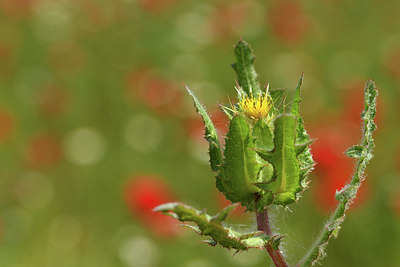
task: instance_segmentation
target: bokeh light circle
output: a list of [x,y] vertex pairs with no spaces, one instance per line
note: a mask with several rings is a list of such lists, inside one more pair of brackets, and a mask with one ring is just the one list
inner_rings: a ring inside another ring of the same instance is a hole
[[125,141],[129,147],[138,152],[146,153],[151,152],[155,150],[159,147],[163,134],[163,129],[161,124],[157,118],[153,116],[146,114],[133,114],[128,120],[125,126],[124,133],[123,132]]
[[196,259],[191,260],[184,265],[184,267],[211,267],[216,266],[213,264],[209,261],[205,259],[200,258],[196,258]]
[[125,266],[132,267],[148,267],[157,266],[157,264],[159,253],[158,249],[155,243],[150,239],[144,236],[137,236],[123,242],[119,250],[119,255],[120,259],[124,264]]
[[84,166],[94,164],[98,162],[103,158],[105,151],[105,141],[101,133],[97,130],[92,128],[87,127],[83,127],[75,130],[70,133],[65,137],[64,144],[64,149],[66,158],[71,162],[75,164]]
[[41,174],[32,172],[23,175],[15,181],[14,190],[17,200],[21,206],[27,209],[32,210],[38,210],[47,207],[50,203],[53,197],[54,191],[52,182],[48,178]]
[[61,215],[61,216],[54,218],[49,227],[49,237],[51,244],[57,247],[67,249],[72,248],[78,245],[81,240],[83,232],[82,225],[78,219],[69,215]]

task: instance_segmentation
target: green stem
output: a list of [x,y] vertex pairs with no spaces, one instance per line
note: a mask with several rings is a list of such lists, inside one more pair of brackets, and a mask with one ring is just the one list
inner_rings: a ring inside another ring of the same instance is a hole
[[340,191],[336,193],[336,198],[339,202],[334,213],[325,225],[320,236],[309,251],[308,253],[299,264],[299,266],[312,266],[325,256],[325,248],[331,238],[336,237],[345,218],[345,213],[355,198],[358,191],[364,178],[364,173],[366,166],[373,157],[372,153],[374,145],[372,134],[376,127],[374,120],[376,109],[376,100],[377,92],[375,85],[372,81],[367,81],[364,91],[365,99],[365,109],[362,114],[362,118],[364,123],[363,128],[363,139],[360,145],[353,146],[345,153],[349,156],[358,159],[355,171],[350,182]]
[[313,265],[324,256],[324,250],[329,241],[329,239],[337,234],[344,219],[345,206],[348,201],[344,202],[338,203],[338,206],[333,214],[326,224],[322,232],[319,237],[310,250],[305,258],[298,266],[311,266]]

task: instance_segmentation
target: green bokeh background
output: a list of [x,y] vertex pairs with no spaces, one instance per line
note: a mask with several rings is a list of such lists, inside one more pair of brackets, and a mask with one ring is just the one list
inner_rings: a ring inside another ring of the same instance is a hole
[[[255,250],[234,255],[220,247],[214,248],[200,242],[201,238],[187,230],[176,236],[168,238],[162,237],[132,210],[124,197],[128,183],[143,175],[159,177],[168,187],[175,199],[215,213],[220,207],[216,195],[213,176],[205,159],[206,152],[191,122],[198,120],[190,99],[184,91],[181,80],[189,85],[209,110],[217,110],[217,103],[227,103],[229,98],[234,100],[233,46],[241,36],[250,43],[257,57],[256,66],[262,82],[268,81],[271,87],[294,89],[301,73],[305,73],[302,108],[304,118],[313,138],[325,139],[312,133],[334,132],[338,136],[359,135],[360,126],[347,128],[341,121],[347,119],[346,110],[359,103],[363,83],[369,78],[375,81],[380,92],[376,154],[368,170],[368,189],[363,200],[350,211],[338,238],[330,242],[323,266],[400,266],[400,194],[399,169],[400,31],[400,2],[372,0],[337,1],[257,1],[101,0],[75,1],[71,0],[0,0],[0,267],[73,266],[92,267],[124,266],[131,267],[175,266],[181,267],[246,266],[267,266],[269,260],[263,251]],[[290,262],[299,260],[317,235],[330,209],[320,205],[326,192],[320,192],[336,183],[314,174],[310,186],[299,203],[292,206],[291,211],[273,210],[274,226],[286,235],[284,248]],[[255,225],[254,218],[245,215],[244,219],[232,218],[234,223]]]

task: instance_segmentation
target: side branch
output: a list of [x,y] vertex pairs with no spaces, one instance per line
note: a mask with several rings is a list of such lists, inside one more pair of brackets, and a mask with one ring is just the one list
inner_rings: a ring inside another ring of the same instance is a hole
[[375,85],[372,81],[368,81],[364,89],[365,109],[361,115],[363,122],[363,138],[360,145],[357,145],[352,147],[346,151],[347,156],[357,159],[356,169],[349,183],[342,189],[336,193],[336,198],[339,202],[334,213],[325,225],[320,236],[298,266],[312,266],[325,256],[325,248],[331,238],[336,237],[345,218],[345,213],[352,202],[354,200],[364,178],[364,173],[366,166],[373,157],[372,153],[374,145],[372,135],[372,133],[376,128],[374,121],[376,110],[376,100],[377,92]]

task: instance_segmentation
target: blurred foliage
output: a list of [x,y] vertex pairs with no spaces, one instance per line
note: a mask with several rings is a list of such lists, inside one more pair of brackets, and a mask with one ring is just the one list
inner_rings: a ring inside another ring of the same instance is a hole
[[[380,90],[377,119],[376,152],[358,199],[352,208],[339,237],[330,244],[323,266],[398,266],[400,262],[400,149],[399,134],[400,66],[400,1],[337,0],[321,1],[276,0],[266,1],[90,0],[77,1],[69,0],[0,0],[0,266],[13,267],[58,266],[136,266],[140,267],[157,266],[209,267],[216,266],[265,266],[268,260],[265,251],[242,252],[234,256],[221,248],[210,248],[194,235],[184,233],[172,222],[150,212],[151,208],[163,202],[177,200],[189,203],[197,208],[206,206],[212,214],[228,203],[215,191],[213,176],[206,161],[207,143],[203,140],[201,119],[193,110],[190,98],[185,95],[181,81],[187,83],[207,107],[221,135],[226,133],[226,120],[215,103],[228,103],[234,96],[233,46],[241,36],[252,44],[260,77],[266,77],[272,88],[281,87],[294,89],[300,74],[305,73],[302,108],[305,124],[312,138],[318,138],[312,147],[318,166],[312,177],[311,189],[305,193],[300,205],[294,207],[291,216],[281,210],[275,210],[275,227],[287,233],[285,245],[293,254],[287,256],[294,262],[302,256],[319,231],[319,227],[335,203],[334,194],[352,174],[352,162],[341,153],[357,141],[361,125],[362,91],[365,79],[373,79]],[[238,209],[235,223],[254,222],[254,218],[242,217]]]

